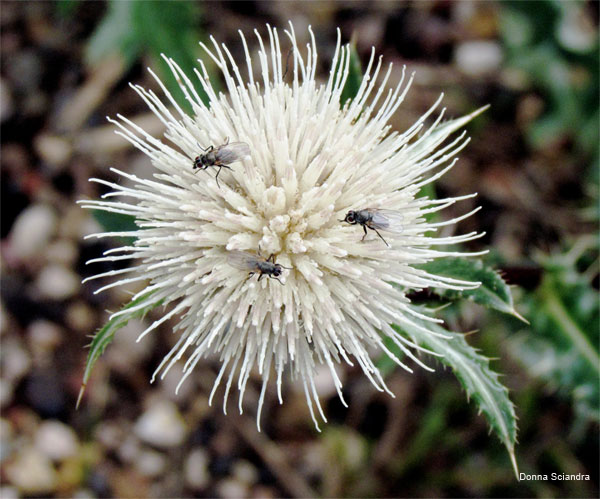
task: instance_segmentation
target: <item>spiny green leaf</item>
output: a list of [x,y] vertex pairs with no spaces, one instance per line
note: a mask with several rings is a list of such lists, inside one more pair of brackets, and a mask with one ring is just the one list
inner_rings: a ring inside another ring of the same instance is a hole
[[446,258],[431,261],[418,267],[432,274],[475,282],[482,282],[478,288],[460,291],[436,288],[435,293],[443,297],[452,300],[467,298],[478,304],[512,315],[526,322],[526,320],[518,314],[514,307],[512,295],[509,287],[499,275],[492,269],[484,265],[482,261],[462,258]]
[[[95,220],[108,232],[119,232],[136,231],[140,229],[135,222],[135,217],[129,215],[111,212],[107,212],[102,210],[92,210],[92,214]],[[118,239],[128,244],[135,241],[135,237],[122,237]]]
[[127,65],[132,64],[141,51],[141,43],[132,27],[132,10],[137,2],[125,1],[111,1],[108,5],[108,11],[89,39],[85,51],[85,58],[88,64],[93,65],[108,56],[115,54],[121,54],[124,58]]
[[442,355],[439,359],[442,363],[452,368],[454,373],[469,396],[473,398],[493,430],[498,436],[508,451],[515,473],[519,476],[514,451],[517,428],[514,407],[508,396],[508,390],[498,381],[498,373],[492,371],[489,365],[489,360],[468,344],[463,334],[456,333],[447,331],[438,324],[413,318],[414,322],[434,333],[443,334],[451,338],[444,338],[427,333],[417,327],[405,325],[401,327],[392,325],[399,332],[404,332],[417,343],[437,354]]
[[361,84],[363,77],[360,60],[354,43],[350,43],[350,50],[349,73],[340,96],[340,105],[343,106],[349,99],[353,99],[357,94]]
[[148,293],[129,303],[122,308],[122,310],[127,310],[143,303],[147,300],[148,304],[138,310],[115,317],[111,319],[95,334],[90,346],[90,350],[87,359],[81,388],[78,397],[76,407],[78,407],[90,377],[94,364],[103,353],[109,344],[113,341],[115,333],[129,322],[129,320],[144,317],[148,312],[161,304],[163,300],[153,301],[151,299],[152,293]]
[[92,210],[93,216],[100,225],[107,231],[114,232],[135,231],[139,229],[135,222],[135,218],[134,216],[118,213],[108,212],[101,210]]
[[[201,56],[201,49],[199,43],[201,36],[198,29],[200,13],[198,3],[161,1],[147,2],[131,2],[133,6],[132,14],[133,22],[133,28],[137,36],[152,55],[160,70],[161,77],[168,89],[183,109],[190,112],[191,106],[184,97],[168,65],[161,57],[163,53],[174,60],[188,77],[193,81],[194,69],[198,67],[196,60]],[[206,104],[209,98],[199,84],[196,90]]]

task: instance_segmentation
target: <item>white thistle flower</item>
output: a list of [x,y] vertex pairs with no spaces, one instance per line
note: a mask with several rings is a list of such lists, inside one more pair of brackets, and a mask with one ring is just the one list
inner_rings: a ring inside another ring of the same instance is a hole
[[[336,370],[336,364],[357,362],[376,389],[390,393],[369,354],[383,350],[408,372],[412,370],[384,346],[384,339],[389,337],[408,358],[427,369],[412,351],[423,349],[391,328],[392,323],[420,328],[412,319],[425,317],[413,308],[404,291],[427,288],[470,289],[478,284],[430,274],[414,265],[460,253],[431,249],[475,239],[476,233],[446,237],[431,237],[438,228],[455,223],[474,212],[445,222],[427,223],[424,214],[437,212],[468,196],[433,200],[416,196],[420,189],[449,170],[457,160],[452,158],[469,142],[464,133],[447,145],[445,139],[483,110],[443,123],[443,109],[428,128],[424,124],[437,108],[442,97],[405,133],[392,132],[387,124],[407,94],[413,77],[391,89],[386,88],[392,65],[382,74],[382,62],[372,54],[356,96],[340,110],[339,100],[349,71],[350,47],[340,45],[340,33],[327,82],[316,82],[317,52],[313,31],[305,53],[299,48],[292,24],[285,32],[292,45],[289,83],[284,82],[283,59],[277,30],[268,27],[270,50],[257,32],[259,79],[255,79],[256,58],[252,58],[242,33],[248,75],[245,79],[226,46],[211,38],[214,48],[203,47],[223,74],[229,95],[215,94],[203,62],[195,83],[171,59],[165,58],[193,110],[193,117],[184,112],[154,73],[170,107],[153,92],[136,85],[132,87],[166,126],[165,142],[153,137],[122,115],[112,121],[120,130],[116,131],[149,157],[157,171],[152,181],[112,169],[134,184],[133,188],[98,179],[91,180],[115,189],[98,201],[83,201],[84,207],[136,216],[136,244],[110,250],[96,261],[136,260],[136,266],[91,277],[126,275],[96,292],[135,281],[148,281],[148,285],[133,298],[147,297],[126,313],[163,301],[176,305],[140,335],[141,339],[170,318],[181,315],[179,340],[154,373],[163,376],[188,352],[180,385],[203,357],[218,354],[222,363],[210,399],[225,378],[224,408],[233,380],[237,376],[240,410],[250,372],[255,366],[264,379],[258,405],[257,425],[270,375],[274,372],[280,403],[283,372],[287,370],[302,383],[311,415],[317,426],[314,405],[326,422],[314,385],[316,365],[327,364],[342,403],[342,384]],[[398,230],[383,233],[388,246],[371,229],[362,243],[363,227],[340,222],[348,211],[368,208],[400,211],[402,220]],[[227,140],[248,144],[250,152],[221,172],[218,186],[214,178],[217,169],[208,167],[208,174],[193,169],[194,158],[204,153],[199,149],[225,144]],[[281,283],[267,277],[259,281],[239,266],[240,251],[256,255],[260,247],[263,255],[275,254],[276,262],[284,266]],[[194,88],[198,81],[210,99],[210,106],[205,105]],[[133,233],[100,233],[90,237],[129,236]]]

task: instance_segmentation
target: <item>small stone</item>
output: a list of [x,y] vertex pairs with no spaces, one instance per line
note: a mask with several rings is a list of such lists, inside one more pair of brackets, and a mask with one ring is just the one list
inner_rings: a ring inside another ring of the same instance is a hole
[[187,432],[186,426],[176,406],[173,403],[163,400],[156,402],[140,416],[134,427],[134,432],[142,441],[160,448],[166,448],[178,446],[183,442]]
[[30,495],[43,495],[53,492],[57,484],[57,475],[49,458],[41,453],[33,447],[29,446],[21,450],[13,461],[6,464],[5,469],[5,475],[8,481],[17,488],[21,494]]
[[146,321],[142,319],[132,319],[123,327],[119,329],[119,333],[115,338],[113,346],[108,353],[111,365],[115,368],[125,372],[130,371],[132,365],[140,363],[144,359],[151,355],[155,342],[155,335],[146,336],[142,341],[137,341],[140,335],[150,324]]
[[10,454],[12,449],[13,431],[12,427],[9,421],[5,419],[0,419],[0,462],[4,462]]
[[248,496],[248,487],[243,483],[241,483],[231,478],[227,478],[219,482],[216,487],[220,497],[227,498],[242,498]]
[[110,421],[105,422],[100,422],[96,427],[94,434],[94,439],[100,444],[108,450],[113,451],[117,448],[123,437],[123,428]]
[[207,487],[210,479],[208,468],[209,459],[205,450],[200,448],[196,448],[188,455],[184,465],[184,478],[187,485],[194,490],[201,490]]
[[71,241],[65,239],[61,239],[50,244],[45,250],[44,255],[47,261],[52,263],[61,264],[68,267],[72,266],[76,262],[78,255],[78,250],[75,244]]
[[136,469],[143,475],[149,477],[156,477],[164,473],[167,463],[165,456],[155,451],[147,450],[142,452],[141,452],[135,462]]
[[[325,399],[337,393],[334,380],[331,375],[331,373],[328,366],[322,365],[317,367],[314,379],[316,389],[319,396]],[[343,375],[341,378],[343,382]]]
[[67,326],[75,331],[89,334],[93,333],[96,322],[96,314],[94,310],[82,301],[77,301],[69,305],[65,314],[65,319]]
[[0,498],[5,499],[18,499],[19,497],[18,491],[15,487],[5,486],[0,486]]
[[35,148],[41,158],[47,163],[55,168],[59,168],[65,165],[71,157],[72,151],[72,146],[66,138],[49,135],[39,135],[35,140]]
[[36,204],[25,209],[17,218],[11,230],[9,238],[10,244],[10,250],[15,258],[26,259],[36,254],[40,251],[45,248],[55,231],[57,222],[56,216],[53,210],[48,206],[41,204]]
[[29,354],[16,337],[10,337],[2,341],[2,348],[0,351],[0,358],[2,362],[2,373],[3,381],[8,380],[13,382],[17,382],[28,372],[31,365],[31,359]]
[[140,442],[134,434],[128,433],[126,437],[120,441],[117,453],[119,457],[123,462],[130,463],[135,462],[138,458],[141,452],[141,446]]
[[35,357],[47,357],[51,355],[62,340],[62,332],[60,327],[54,323],[46,320],[37,320],[29,325],[27,332],[30,350]]
[[40,450],[44,455],[55,461],[61,461],[69,457],[76,455],[79,449],[79,444],[77,436],[73,429],[66,425],[56,420],[49,420],[41,423],[36,433],[34,440],[36,448]]
[[249,462],[245,460],[239,460],[235,462],[232,468],[232,475],[239,481],[244,483],[248,485],[252,485],[256,483],[259,479],[259,475],[256,467]]
[[464,42],[458,45],[454,55],[457,66],[466,74],[472,76],[481,76],[498,70],[502,62],[503,54],[501,46],[496,41],[476,40]]
[[564,9],[559,23],[556,32],[559,42],[568,49],[577,52],[584,52],[591,51],[598,43],[597,29],[594,25],[593,17],[588,14],[586,4],[579,5],[573,2],[569,7]]
[[80,286],[80,281],[77,275],[69,269],[60,265],[50,264],[45,267],[40,273],[36,281],[36,287],[42,297],[54,300],[64,300],[76,294]]

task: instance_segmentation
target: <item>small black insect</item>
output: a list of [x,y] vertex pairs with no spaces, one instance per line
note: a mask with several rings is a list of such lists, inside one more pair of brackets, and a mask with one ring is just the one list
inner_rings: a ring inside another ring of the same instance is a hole
[[348,223],[352,225],[360,224],[363,227],[364,233],[362,240],[367,236],[367,228],[375,231],[385,244],[389,247],[389,245],[378,231],[383,230],[398,234],[402,232],[402,228],[401,224],[403,219],[402,215],[397,211],[372,208],[366,208],[361,210],[351,210],[347,212],[344,219],[338,221]]
[[194,160],[193,165],[193,169],[198,171],[205,170],[212,166],[219,168],[215,177],[217,184],[219,187],[218,178],[222,168],[226,168],[232,170],[228,165],[250,154],[250,149],[247,143],[241,142],[228,143],[228,139],[224,144],[215,148],[211,145],[205,149],[201,148],[205,154],[198,155]]
[[278,278],[282,273],[282,269],[292,269],[275,263],[275,257],[273,253],[266,259],[261,255],[259,250],[258,255],[241,251],[231,251],[228,255],[228,261],[232,266],[241,270],[245,270],[249,271],[249,278],[256,273],[259,274],[258,281],[265,275],[276,280],[283,285],[283,284]]

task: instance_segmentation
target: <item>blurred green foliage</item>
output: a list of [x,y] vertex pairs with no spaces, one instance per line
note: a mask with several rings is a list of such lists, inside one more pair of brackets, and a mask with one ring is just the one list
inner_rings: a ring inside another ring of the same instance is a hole
[[599,164],[598,140],[600,115],[598,107],[599,81],[599,49],[597,29],[589,18],[588,6],[582,1],[543,0],[539,1],[507,1],[501,3],[500,25],[502,37],[507,53],[507,65],[519,70],[540,93],[546,106],[544,112],[527,130],[527,138],[536,149],[550,146],[557,138],[566,137],[572,139],[579,150],[598,168]]
[[[542,263],[544,271],[542,283],[535,291],[526,295],[523,304],[527,309],[533,331],[522,331],[516,335],[511,343],[511,352],[533,376],[540,378],[563,397],[571,400],[577,417],[576,425],[589,420],[600,422],[600,304],[597,290],[591,287],[589,269],[597,271],[598,249],[593,247],[594,240],[584,237],[570,252],[545,258]],[[583,271],[578,270],[582,264],[586,267]]]
[[[502,37],[508,54],[507,65],[520,71],[528,79],[528,84],[540,94],[545,106],[544,112],[526,131],[530,145],[539,150],[568,138],[576,146],[572,153],[589,168],[584,188],[590,196],[589,204],[582,216],[597,227],[600,216],[598,201],[598,171],[600,167],[600,151],[598,147],[600,117],[598,103],[600,84],[598,31],[588,9],[598,6],[581,1],[564,2],[555,0],[503,2],[500,16]],[[600,325],[599,294],[592,281],[598,278],[599,239],[597,234],[576,238],[570,245],[564,244],[565,251],[539,257],[542,274],[541,284],[534,290],[524,294],[522,301],[532,328],[519,332],[511,343],[511,352],[533,376],[542,380],[572,402],[576,416],[575,427],[589,421],[600,421],[600,367],[599,344]]]
[[[130,66],[144,54],[149,54],[152,58],[154,66],[159,68],[159,76],[178,103],[186,111],[190,113],[192,109],[179,88],[176,80],[161,54],[173,59],[187,75],[194,75],[193,71],[199,67],[197,60],[203,55],[199,43],[205,38],[201,28],[201,13],[200,4],[195,2],[175,2],[162,0],[144,1],[130,1],[110,0],[104,17],[88,40],[85,57],[87,63],[93,66],[106,57],[117,54],[123,57],[126,66]],[[78,7],[68,3],[60,8],[60,15],[70,15]],[[195,89],[206,104],[209,98],[199,84]],[[211,66],[209,62],[206,67],[210,70]],[[215,80],[213,85],[219,85]]]

